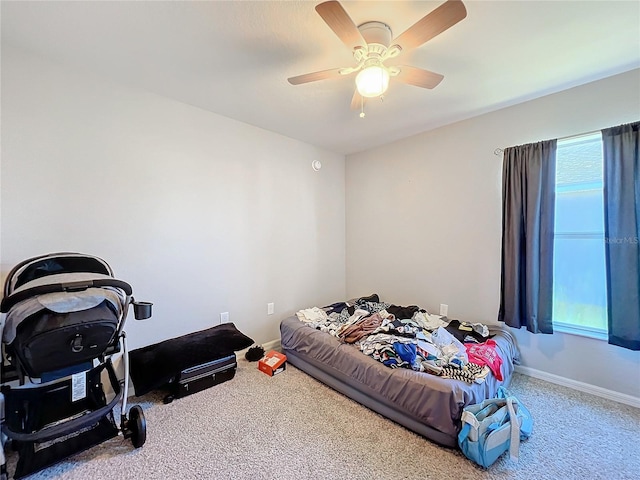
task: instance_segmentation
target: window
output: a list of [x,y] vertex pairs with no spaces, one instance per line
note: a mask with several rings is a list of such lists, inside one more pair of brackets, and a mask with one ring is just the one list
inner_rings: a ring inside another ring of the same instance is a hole
[[597,133],[558,141],[556,172],[556,200],[554,250],[553,323],[557,330],[603,338],[607,331],[607,301],[606,297],[603,189],[603,159],[601,134]]

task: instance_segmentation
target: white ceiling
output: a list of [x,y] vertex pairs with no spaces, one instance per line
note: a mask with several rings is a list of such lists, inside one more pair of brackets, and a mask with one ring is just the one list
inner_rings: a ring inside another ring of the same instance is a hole
[[[354,90],[353,76],[293,86],[286,81],[288,77],[320,70],[353,65],[352,55],[314,10],[317,1],[199,1],[13,2],[1,1],[2,41],[73,67],[89,70],[122,82],[343,154],[361,151],[443,125],[588,82],[640,67],[640,1],[496,1],[466,0],[467,18],[422,46],[387,63],[413,65],[443,74],[445,80],[432,91],[392,81],[383,103],[376,99],[368,103],[364,120],[348,107]],[[378,19],[391,26],[395,37],[443,2],[437,1],[343,1],[343,6],[356,24]]]

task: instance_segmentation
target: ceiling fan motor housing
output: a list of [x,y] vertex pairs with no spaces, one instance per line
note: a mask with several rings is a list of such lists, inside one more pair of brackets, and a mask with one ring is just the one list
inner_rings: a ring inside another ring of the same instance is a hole
[[377,44],[388,47],[392,39],[392,30],[388,25],[382,22],[374,21],[366,22],[357,27],[365,41],[369,44]]
[[392,39],[392,30],[387,24],[376,21],[372,21],[364,23],[357,27],[365,41],[367,42],[367,47],[364,49],[356,47],[353,52],[354,57],[358,63],[365,61],[364,67],[374,64],[379,64],[381,59],[385,56]]

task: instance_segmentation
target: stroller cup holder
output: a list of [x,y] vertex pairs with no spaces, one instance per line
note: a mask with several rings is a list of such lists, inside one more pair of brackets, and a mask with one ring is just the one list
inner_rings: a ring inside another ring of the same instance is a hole
[[141,301],[137,301],[133,300],[132,304],[134,309],[134,318],[137,320],[144,320],[150,318],[152,315],[152,307],[153,303],[149,302]]

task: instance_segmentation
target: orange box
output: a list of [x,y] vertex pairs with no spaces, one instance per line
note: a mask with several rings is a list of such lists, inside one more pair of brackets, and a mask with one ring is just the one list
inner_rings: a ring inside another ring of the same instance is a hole
[[258,363],[258,369],[263,372],[270,376],[273,376],[280,373],[286,369],[286,361],[287,359],[285,355],[276,351],[270,350]]

